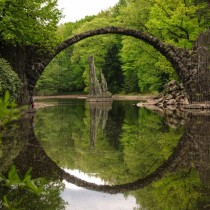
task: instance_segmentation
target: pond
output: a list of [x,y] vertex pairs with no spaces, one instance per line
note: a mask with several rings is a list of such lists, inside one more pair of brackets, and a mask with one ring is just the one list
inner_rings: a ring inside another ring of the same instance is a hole
[[[45,191],[40,197],[27,192],[22,192],[14,195],[16,200],[21,200],[20,206],[26,209],[34,210],[38,209],[49,210],[59,209],[88,210],[130,210],[144,209],[148,210],[193,209],[210,209],[210,114],[201,112],[193,114],[189,112],[179,110],[169,111],[164,113],[155,112],[145,108],[136,107],[136,101],[117,101],[102,103],[91,103],[81,99],[48,99],[41,102],[51,105],[37,110],[35,114],[31,112],[3,134],[0,153],[0,172],[6,174],[12,164],[16,166],[20,174],[25,174],[29,167],[32,167],[32,178],[43,178],[47,181],[44,186]],[[1,200],[5,192],[5,188],[0,188]]]

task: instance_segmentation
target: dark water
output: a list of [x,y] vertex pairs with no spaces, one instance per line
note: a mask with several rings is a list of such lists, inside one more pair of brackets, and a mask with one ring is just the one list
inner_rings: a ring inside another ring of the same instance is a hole
[[[140,209],[149,210],[210,209],[210,115],[199,113],[195,114],[175,111],[168,111],[165,115],[135,106],[133,101],[115,101],[111,103],[88,103],[83,100],[62,100],[44,101],[55,106],[38,109],[35,115],[30,114],[21,120],[16,126],[12,126],[3,136],[0,153],[0,170],[5,174],[13,163],[23,175],[29,167],[33,167],[32,178],[44,177],[46,180],[45,193],[39,197],[26,192],[14,196],[25,197],[20,205],[26,209],[49,209],[98,210],[125,210]],[[2,198],[5,193],[3,187],[0,192]]]

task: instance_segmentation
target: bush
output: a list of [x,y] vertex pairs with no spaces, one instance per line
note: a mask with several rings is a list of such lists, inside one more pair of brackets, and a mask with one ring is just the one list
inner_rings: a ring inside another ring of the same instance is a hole
[[9,64],[5,59],[1,58],[0,59],[0,76],[1,74],[0,81],[0,97],[4,96],[6,91],[7,91],[11,94],[10,95],[11,100],[17,99],[20,89],[22,84],[19,78],[18,79],[18,75],[14,72]]

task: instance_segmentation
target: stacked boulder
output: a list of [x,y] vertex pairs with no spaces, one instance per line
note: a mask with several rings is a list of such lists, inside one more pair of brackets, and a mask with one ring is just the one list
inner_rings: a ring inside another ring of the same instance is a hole
[[181,82],[180,84],[175,80],[171,80],[167,85],[166,83],[165,88],[163,92],[156,97],[154,99],[154,104],[159,107],[162,108],[175,107],[189,104],[189,102],[187,96],[187,95],[183,86]]

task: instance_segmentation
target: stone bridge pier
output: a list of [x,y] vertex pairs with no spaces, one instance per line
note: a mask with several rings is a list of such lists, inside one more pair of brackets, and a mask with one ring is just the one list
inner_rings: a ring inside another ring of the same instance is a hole
[[136,30],[110,26],[108,27],[96,29],[76,35],[69,39],[64,41],[56,47],[52,53],[47,52],[40,47],[26,46],[13,46],[0,42],[0,56],[9,61],[11,65],[17,73],[19,77],[23,82],[23,86],[19,102],[22,104],[28,103],[29,99],[29,91],[33,91],[36,83],[46,67],[52,60],[55,56],[70,46],[86,38],[98,35],[107,34],[117,34],[130,36],[143,41],[154,47],[159,52],[170,62],[180,79],[188,95],[188,99],[192,102],[197,101],[210,101],[210,74],[209,76],[210,51],[209,47],[210,43],[210,31],[200,35],[194,49],[191,51],[166,44],[154,36]]
[[196,55],[195,53],[195,58],[197,62],[197,74],[196,81],[198,92],[195,99],[197,101],[210,101],[210,31],[206,31],[205,33],[201,34],[200,35],[197,40],[195,44],[195,49]]

